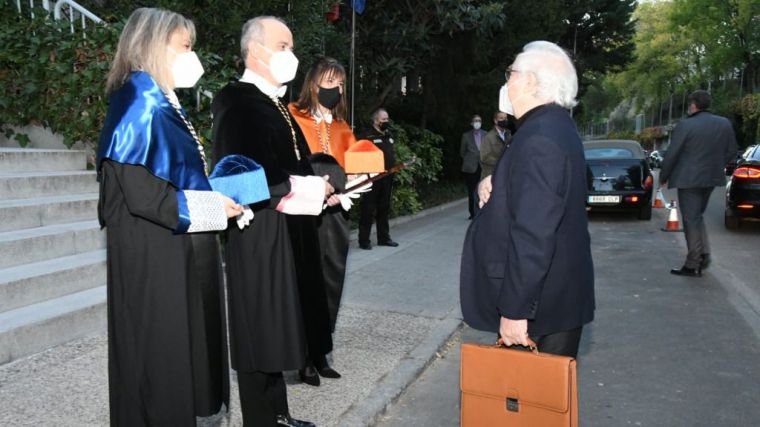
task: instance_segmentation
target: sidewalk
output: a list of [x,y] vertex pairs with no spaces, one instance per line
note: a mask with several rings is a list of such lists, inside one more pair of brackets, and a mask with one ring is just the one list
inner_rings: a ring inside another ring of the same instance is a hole
[[[354,241],[349,255],[346,285],[334,339],[333,365],[344,377],[339,380],[324,380],[319,388],[300,384],[293,373],[287,375],[291,413],[294,417],[312,420],[320,426],[360,426],[372,424],[385,409],[424,369],[461,325],[459,309],[459,269],[461,246],[468,223],[465,199],[410,217],[392,221],[391,234],[400,244],[398,248],[376,247],[369,251],[358,250]],[[0,426],[99,426],[108,424],[108,408],[106,339],[105,331],[100,335],[68,343],[31,357],[0,366]],[[231,413],[200,421],[203,426],[241,426],[235,377],[233,372]]]

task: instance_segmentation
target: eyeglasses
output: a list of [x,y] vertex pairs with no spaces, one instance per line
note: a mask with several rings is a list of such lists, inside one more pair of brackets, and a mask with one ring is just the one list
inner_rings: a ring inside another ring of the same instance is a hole
[[512,73],[513,72],[520,72],[522,71],[511,66],[508,66],[505,72],[505,80],[508,82]]

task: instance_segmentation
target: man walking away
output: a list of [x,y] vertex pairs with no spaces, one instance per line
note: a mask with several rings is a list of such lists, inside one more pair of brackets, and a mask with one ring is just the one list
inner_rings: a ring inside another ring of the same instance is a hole
[[724,167],[728,161],[735,158],[736,148],[735,134],[729,121],[726,118],[710,113],[711,97],[707,91],[697,90],[688,96],[688,117],[679,123],[674,129],[669,147],[664,157],[660,173],[660,182],[662,186],[667,184],[668,188],[677,188],[688,252],[682,268],[670,270],[672,274],[691,277],[701,277],[701,271],[709,266],[711,260],[709,242],[703,219],[703,215],[714,187],[725,185]]

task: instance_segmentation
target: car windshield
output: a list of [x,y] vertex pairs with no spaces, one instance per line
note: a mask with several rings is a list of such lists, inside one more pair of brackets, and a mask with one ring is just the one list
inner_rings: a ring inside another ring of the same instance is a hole
[[622,148],[590,148],[585,150],[585,155],[586,159],[630,159],[634,158],[633,152],[630,150]]
[[754,160],[756,161],[760,160],[760,149],[754,146],[753,151],[750,152],[746,158],[750,160]]

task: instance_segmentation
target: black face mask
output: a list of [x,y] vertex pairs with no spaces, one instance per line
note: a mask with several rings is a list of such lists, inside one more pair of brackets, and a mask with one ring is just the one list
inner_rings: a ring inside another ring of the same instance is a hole
[[331,110],[339,104],[341,99],[341,95],[340,90],[338,86],[332,88],[328,88],[318,87],[318,102],[323,106]]
[[503,130],[507,129],[508,127],[508,120],[500,120],[495,124]]
[[389,125],[389,122],[381,122],[378,124],[378,128],[382,131],[384,132],[388,129]]

